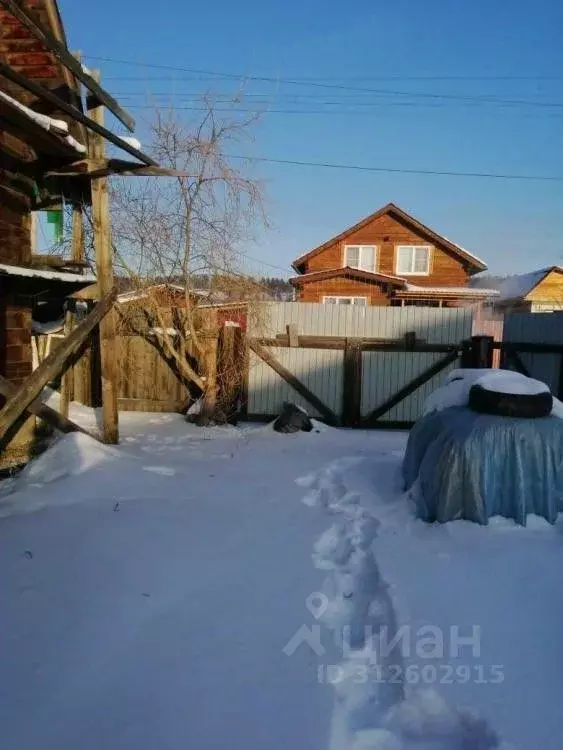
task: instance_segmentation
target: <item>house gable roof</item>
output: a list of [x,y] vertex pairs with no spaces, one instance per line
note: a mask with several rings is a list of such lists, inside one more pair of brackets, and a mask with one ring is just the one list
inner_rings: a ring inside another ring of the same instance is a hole
[[390,213],[417,231],[429,237],[437,244],[447,249],[459,257],[473,268],[475,272],[486,270],[487,266],[485,262],[465,249],[426,226],[393,203],[389,203],[377,211],[310,251],[293,262],[292,266],[298,273],[302,273],[302,267],[307,261],[332,245],[345,239],[379,217]]
[[563,267],[559,266],[552,266],[524,274],[510,277],[503,282],[499,290],[498,302],[506,302],[518,300],[524,300],[551,272],[555,272],[563,274]]
[[406,288],[406,279],[391,275],[370,272],[346,266],[303,274],[289,279],[289,282],[294,286],[300,286],[312,282],[325,280],[345,276],[368,282],[377,283],[385,283],[400,288]]

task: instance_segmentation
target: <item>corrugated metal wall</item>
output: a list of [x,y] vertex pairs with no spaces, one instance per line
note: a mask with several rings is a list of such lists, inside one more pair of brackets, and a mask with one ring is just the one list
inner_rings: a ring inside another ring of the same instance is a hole
[[[504,332],[504,342],[516,341],[534,343],[555,344],[559,345],[563,344],[563,312],[554,312],[550,313],[514,313],[505,315]],[[546,383],[554,394],[558,394],[559,382],[559,374],[561,363],[561,354],[520,353],[520,358],[528,370],[531,376]]]
[[[453,344],[471,336],[473,313],[470,309],[401,308],[355,307],[309,303],[271,303],[263,306],[250,330],[251,335],[262,337],[274,337],[278,334],[285,334],[287,324],[295,324],[299,334],[306,335],[382,338],[397,339],[414,330],[418,338],[430,343]],[[364,352],[362,380],[362,416],[367,414],[443,356],[442,353],[396,352]],[[343,366],[343,350],[323,350],[273,347],[268,350],[327,405],[337,414],[342,414]],[[278,413],[284,400],[291,400],[301,405],[314,415],[313,410],[279,375],[252,353],[250,362],[248,411],[250,415],[270,415]],[[382,417],[382,422],[413,421],[420,415],[422,404],[427,395],[446,376],[446,369]]]

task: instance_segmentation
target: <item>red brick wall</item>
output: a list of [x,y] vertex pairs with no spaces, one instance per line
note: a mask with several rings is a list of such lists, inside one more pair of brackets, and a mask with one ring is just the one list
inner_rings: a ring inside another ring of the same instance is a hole
[[368,304],[383,306],[388,304],[388,297],[379,284],[343,277],[316,281],[307,283],[302,286],[297,288],[297,300],[303,302],[323,302],[324,295],[349,296],[364,296],[368,298]]
[[27,264],[31,258],[30,214],[24,206],[11,198],[3,190],[0,199],[0,262],[16,264]]
[[333,244],[309,260],[306,265],[305,273],[342,267],[344,262],[344,244],[359,244],[376,245],[378,249],[378,271],[385,274],[396,275],[395,258],[395,246],[402,244],[424,244],[432,246],[430,276],[411,276],[412,283],[422,286],[465,286],[469,276],[458,256],[442,248],[436,246],[423,235],[415,232],[391,215],[384,215],[374,220],[342,241]]
[[16,385],[22,382],[32,371],[31,324],[31,309],[13,305],[6,305],[4,312],[4,319],[5,327],[3,335],[4,345],[3,369],[5,377]]

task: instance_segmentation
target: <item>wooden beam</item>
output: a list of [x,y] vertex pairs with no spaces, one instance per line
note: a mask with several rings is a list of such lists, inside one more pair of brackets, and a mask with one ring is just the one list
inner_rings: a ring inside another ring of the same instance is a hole
[[101,298],[100,289],[99,285],[96,283],[94,283],[73,293],[74,294],[70,295],[72,299],[85,300],[97,300]]
[[74,205],[72,209],[72,246],[71,259],[75,262],[80,262],[84,261],[84,239],[83,226],[82,207],[79,205]]
[[68,50],[65,45],[58,41],[43,25],[37,17],[29,13],[20,0],[0,0],[10,13],[20,20],[36,38],[40,40],[45,47],[51,51],[63,66],[71,71],[97,99],[100,103],[104,105],[132,132],[135,127],[135,121],[118,103],[109,93],[102,89],[97,81],[83,69],[81,64]]
[[150,166],[124,160],[110,158],[108,159],[83,159],[76,162],[49,170],[45,176],[62,177],[82,177],[86,175],[93,177],[102,177],[114,175],[131,176],[156,176],[179,177],[190,177],[194,174],[185,171],[156,166]]
[[0,133],[0,150],[12,157],[24,162],[29,163],[34,162],[37,158],[35,151],[26,143],[17,136],[2,130]]
[[413,379],[382,404],[377,407],[362,420],[362,424],[366,426],[373,426],[378,419],[433,377],[444,369],[458,358],[458,350],[451,352],[428,368],[422,373]]
[[[362,351],[411,351],[441,353],[447,353],[457,349],[458,345],[454,344],[427,343],[419,339],[407,346],[404,338],[399,339],[363,338],[356,340]],[[343,350],[346,346],[347,337],[327,336],[299,335],[299,347],[307,349],[322,349]],[[258,342],[264,346],[285,348],[289,346],[289,338],[284,334],[271,338],[258,338]]]
[[[33,120],[23,111],[14,104],[4,99],[0,99],[0,118],[3,128],[11,130],[12,135],[22,139],[31,136],[33,143],[27,144],[27,140],[23,141],[35,152],[43,151],[49,154],[63,157],[69,159],[75,158],[78,154],[76,149],[63,140],[59,134],[49,131]],[[0,62],[0,74],[5,66]]]
[[49,354],[32,374],[27,377],[17,392],[7,402],[0,412],[0,450],[2,450],[12,437],[11,431],[16,423],[49,382],[59,375],[68,360],[112,308],[115,298],[115,291],[100,301],[84,320],[75,328],[69,336],[61,341],[60,345]]
[[[111,312],[99,325],[100,338],[102,411],[102,432],[104,443],[115,444],[119,442],[118,421],[117,388],[116,327],[115,313]],[[92,212],[97,282],[101,297],[105,297],[113,287],[112,245],[111,240],[109,198],[109,191],[107,177],[93,178],[91,182],[92,204]],[[104,141],[98,134],[90,137],[90,159],[104,159]],[[103,125],[103,107],[98,106],[88,112],[98,125]],[[98,77],[99,73],[94,71],[93,76]]]
[[[26,411],[40,418],[52,426],[64,433],[76,431],[95,437],[95,435],[68,419],[62,416],[55,410],[44,403],[41,398],[37,398],[29,404]],[[4,377],[0,375],[0,394],[7,399],[13,398],[18,392],[17,387]]]
[[281,363],[265,348],[255,339],[248,339],[248,347],[261,359],[267,364],[286,382],[310,404],[322,415],[329,424],[337,425],[340,421],[337,415],[328,407],[306,386]]
[[16,71],[0,61],[0,74],[36,96],[43,101],[49,102],[56,108],[70,116],[74,120],[81,123],[91,131],[101,136],[147,165],[157,166],[156,162],[152,159],[85,115],[78,109],[69,104],[52,92]]
[[[60,392],[60,413],[64,418],[68,418],[69,412],[69,408],[72,397],[74,370],[71,363],[63,373],[61,381]],[[64,336],[68,337],[72,331],[73,315],[68,309],[65,313],[64,328]]]
[[353,427],[359,425],[361,418],[362,376],[362,351],[360,342],[356,339],[348,339],[344,352],[344,360],[342,406],[343,421],[345,425]]
[[508,350],[506,353],[507,362],[512,363],[515,367],[517,371],[527,377],[531,377],[529,370],[527,369],[517,351],[515,350]]

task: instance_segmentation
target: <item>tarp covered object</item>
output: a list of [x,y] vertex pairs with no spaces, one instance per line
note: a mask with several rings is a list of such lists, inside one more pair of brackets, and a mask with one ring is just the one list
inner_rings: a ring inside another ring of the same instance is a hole
[[501,515],[525,526],[527,513],[538,514],[554,524],[558,513],[563,511],[563,421],[553,416],[537,419],[521,419],[474,413],[466,407],[451,407],[424,417],[415,424],[410,433],[403,468],[406,489],[412,489],[419,517],[429,522],[465,519],[485,524],[490,516]]

